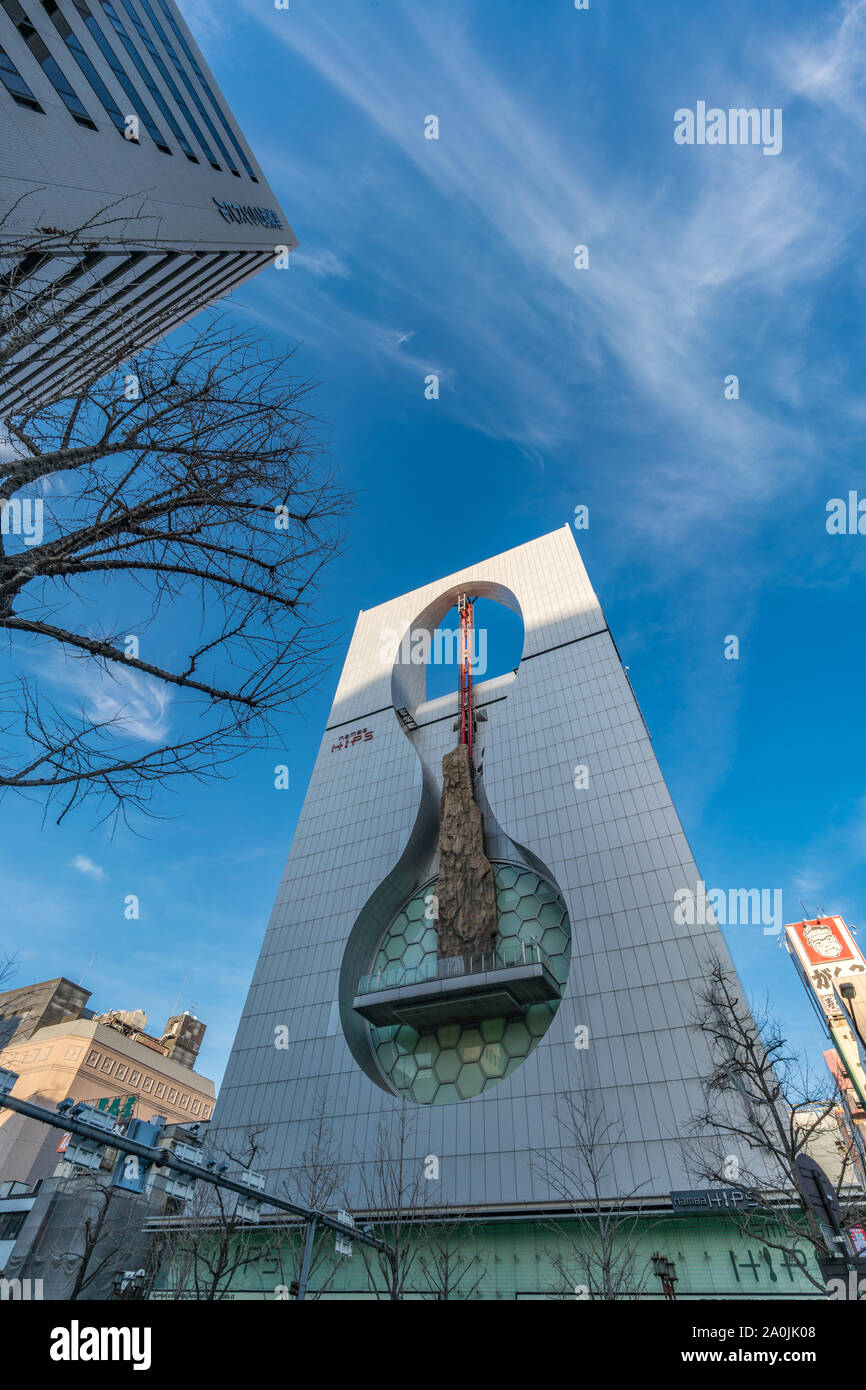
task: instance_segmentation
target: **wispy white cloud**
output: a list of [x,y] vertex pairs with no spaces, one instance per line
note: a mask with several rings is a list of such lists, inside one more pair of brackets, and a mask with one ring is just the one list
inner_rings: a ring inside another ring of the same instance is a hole
[[798,866],[792,876],[793,885],[806,900],[806,905],[811,913],[819,904],[826,908],[829,901],[838,901],[851,874],[860,869],[866,856],[866,797],[856,805],[821,827],[812,840],[795,853]]
[[[677,190],[604,175],[611,158],[590,118],[577,148],[541,104],[534,104],[497,69],[455,12],[397,3],[380,16],[319,8],[294,25],[272,16],[271,32],[387,139],[398,158],[397,171],[365,170],[367,201],[386,207],[393,233],[382,256],[362,270],[390,288],[394,301],[423,302],[453,338],[453,379],[479,369],[502,390],[463,390],[453,406],[465,423],[541,454],[573,439],[592,391],[623,393],[620,430],[658,428],[670,446],[657,452],[651,483],[653,508],[641,478],[623,503],[643,515],[645,530],[663,540],[670,523],[658,497],[675,495],[684,527],[711,516],[718,523],[747,497],[759,506],[790,485],[816,455],[810,432],[787,422],[784,412],[802,361],[812,296],[844,250],[852,219],[825,178],[820,151],[787,143],[782,158],[762,161],[759,150],[676,150]],[[722,397],[723,378],[743,355],[742,310],[751,300],[757,320],[755,338],[768,333],[787,359],[780,392],[744,388],[735,406]],[[456,244],[431,250],[397,196],[409,169],[454,211]],[[365,337],[371,350],[398,360],[387,332],[326,294],[315,300],[302,295],[298,316],[311,312],[335,333]],[[826,21],[833,62],[862,3],[844,11],[837,30]],[[424,101],[442,118],[439,141],[423,139]],[[590,246],[591,269],[576,271],[572,252],[578,242]],[[420,346],[404,364],[431,370]],[[261,21],[262,9],[246,0],[247,11]],[[739,92],[742,75],[731,73],[730,84]],[[771,59],[757,75],[767,83]]]
[[70,862],[68,866],[74,869],[80,873],[99,881],[105,880],[106,876],[105,871],[90,858],[88,856],[78,853]]
[[316,251],[306,250],[302,247],[293,253],[291,259],[292,268],[311,274],[318,278],[330,278],[347,279],[350,274],[348,267],[342,259],[332,251],[323,248]]
[[171,725],[170,713],[172,701],[171,693],[160,681],[130,668],[114,666],[105,669],[93,660],[76,658],[55,652],[51,657],[39,661],[39,677],[59,691],[67,703],[74,701],[82,710],[86,718],[94,723],[109,725],[118,736],[136,738],[151,744],[163,743],[168,736]]
[[817,105],[841,110],[862,128],[866,128],[866,0],[846,0],[837,12],[838,21],[830,31],[815,35],[808,44],[792,39],[780,47],[779,67],[785,72],[793,90]]

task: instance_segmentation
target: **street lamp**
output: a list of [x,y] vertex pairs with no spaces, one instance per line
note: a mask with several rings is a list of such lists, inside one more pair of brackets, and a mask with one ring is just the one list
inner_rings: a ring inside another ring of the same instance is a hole
[[654,1274],[660,1279],[664,1296],[668,1301],[675,1301],[676,1297],[674,1285],[678,1280],[674,1263],[661,1254],[657,1252],[651,1256]]

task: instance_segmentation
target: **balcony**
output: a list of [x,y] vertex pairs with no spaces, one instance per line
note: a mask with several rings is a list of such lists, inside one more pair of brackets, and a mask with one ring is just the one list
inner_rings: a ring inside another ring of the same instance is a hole
[[397,965],[361,977],[353,1004],[355,1011],[377,1027],[407,1024],[420,1031],[451,1023],[473,1023],[488,1017],[522,1017],[528,1005],[558,1000],[562,991],[539,944],[511,940],[493,952],[429,960],[414,968]]

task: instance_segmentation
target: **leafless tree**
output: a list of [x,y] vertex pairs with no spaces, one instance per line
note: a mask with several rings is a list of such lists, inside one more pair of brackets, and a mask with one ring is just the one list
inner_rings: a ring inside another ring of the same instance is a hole
[[477,1227],[471,1212],[454,1209],[440,1219],[428,1215],[415,1235],[419,1246],[419,1256],[413,1282],[416,1290],[423,1298],[445,1301],[453,1300],[468,1301],[477,1296],[487,1276],[487,1263],[480,1247]]
[[[159,1221],[153,1264],[158,1269],[161,1295],[176,1300],[221,1301],[233,1298],[238,1277],[275,1258],[278,1272],[273,1289],[286,1282],[279,1265],[285,1237],[279,1223],[251,1223],[240,1208],[238,1195],[212,1184],[196,1182],[186,1202],[178,1202],[179,1211]],[[232,1168],[254,1171],[263,1151],[262,1129],[252,1128],[245,1133],[242,1152],[235,1153],[216,1147],[210,1156]]]
[[86,1192],[77,1193],[83,1215],[80,1227],[81,1254],[70,1291],[67,1296],[69,1301],[77,1301],[89,1289],[104,1282],[107,1275],[116,1273],[118,1261],[124,1259],[130,1238],[140,1232],[144,1218],[141,1199],[103,1183],[89,1183]]
[[[113,816],[148,808],[157,787],[187,773],[199,779],[222,775],[235,756],[267,739],[279,714],[294,706],[320,675],[330,638],[314,607],[320,571],[339,550],[339,525],[348,503],[325,459],[318,424],[309,409],[312,384],[293,375],[291,355],[274,354],[265,340],[211,311],[179,335],[143,350],[103,377],[56,404],[26,406],[0,419],[0,626],[7,635],[9,676],[0,692],[5,747],[0,759],[0,789],[37,797],[61,816],[89,797]],[[19,282],[0,276],[0,318],[14,318],[22,333],[45,332],[42,316],[58,312],[50,297],[22,309]],[[30,251],[37,260],[44,250],[37,237]]]
[[640,1245],[648,1230],[647,1214],[640,1209],[639,1188],[615,1195],[614,1168],[616,1149],[626,1138],[621,1118],[608,1118],[601,1095],[589,1088],[557,1097],[556,1114],[561,1146],[544,1153],[534,1167],[565,1205],[570,1217],[565,1220],[551,1220],[550,1227],[556,1242],[547,1253],[559,1277],[558,1291],[570,1290],[565,1296],[607,1300],[641,1299],[649,1274],[649,1262]]
[[107,1150],[97,1171],[76,1168],[48,1181],[40,1193],[39,1202],[46,1202],[44,1214],[31,1244],[11,1256],[5,1273],[21,1277],[47,1277],[55,1290],[53,1296],[72,1301],[102,1299],[110,1296],[115,1274],[145,1262],[149,1240],[144,1234],[147,1212],[142,1196],[111,1186],[110,1178],[117,1151]]
[[833,1080],[816,1080],[802,1058],[790,1048],[780,1028],[766,1008],[753,1014],[744,1000],[736,977],[724,961],[714,958],[698,1000],[696,1022],[708,1040],[712,1068],[703,1080],[705,1104],[692,1118],[692,1138],[685,1151],[692,1173],[704,1183],[736,1190],[743,1195],[743,1208],[736,1216],[742,1230],[785,1254],[817,1289],[825,1286],[817,1265],[805,1259],[800,1248],[805,1244],[817,1258],[829,1253],[821,1227],[804,1194],[796,1162],[801,1154],[814,1156],[829,1130],[837,1134],[838,1182],[843,1226],[863,1223],[866,1207],[857,1172],[856,1135],[837,1130],[842,1098]]
[[430,1207],[429,1185],[423,1160],[418,1155],[418,1113],[402,1100],[379,1120],[374,1152],[363,1157],[360,1170],[365,1209],[362,1219],[376,1237],[390,1246],[394,1257],[362,1245],[369,1286],[379,1298],[400,1300],[415,1289],[416,1266],[423,1249],[424,1219]]
[[[283,1184],[285,1193],[289,1199],[319,1211],[331,1211],[339,1208],[348,1209],[348,1201],[344,1191],[342,1165],[339,1160],[327,1109],[327,1097],[324,1089],[317,1098],[307,1142],[299,1163],[290,1170],[289,1180]],[[334,1231],[322,1227],[315,1234],[305,1295],[307,1299],[318,1299],[331,1288],[343,1257],[336,1255]],[[296,1278],[300,1273],[307,1227],[297,1228],[293,1246],[295,1253]]]

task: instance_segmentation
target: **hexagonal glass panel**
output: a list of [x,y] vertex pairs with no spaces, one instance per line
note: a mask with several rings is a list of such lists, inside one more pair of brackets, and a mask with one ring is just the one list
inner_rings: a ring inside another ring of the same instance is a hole
[[385,945],[384,951],[387,962],[395,962],[401,960],[406,949],[406,943],[404,939],[400,934],[389,938]]
[[463,1099],[454,1084],[444,1084],[439,1086],[435,1099],[435,1104],[445,1104],[458,1102]]
[[440,1047],[434,1034],[425,1034],[420,1036],[414,1050],[414,1054],[421,1067],[432,1067],[439,1056]]
[[480,1064],[485,1078],[498,1078],[502,1076],[508,1057],[500,1043],[487,1043],[481,1053]]
[[455,1081],[462,1064],[455,1048],[441,1052],[434,1065],[434,1071],[441,1082],[451,1082]]
[[505,1020],[501,1018],[489,1018],[482,1021],[480,1027],[483,1039],[488,1042],[496,1042],[500,1041],[503,1035],[505,1027]]
[[540,1003],[531,1006],[527,1011],[524,1022],[531,1036],[537,1038],[543,1036],[549,1026],[553,1016],[550,1006],[546,1003]]
[[514,912],[509,911],[498,915],[498,935],[500,939],[513,937],[518,934],[524,921]]
[[461,1024],[451,1024],[440,1027],[437,1031],[437,1039],[442,1049],[455,1048],[460,1036],[461,1030]]
[[560,926],[563,920],[563,910],[559,903],[544,903],[540,908],[537,915],[543,926]]
[[417,1063],[413,1055],[405,1054],[398,1057],[391,1070],[391,1075],[395,1085],[401,1090],[410,1088],[418,1071]]
[[533,1040],[526,1025],[519,1021],[512,1021],[506,1027],[503,1038],[504,1048],[511,1057],[518,1057],[527,1055]]
[[485,1084],[485,1077],[481,1067],[478,1063],[470,1063],[462,1067],[457,1079],[457,1090],[464,1099],[480,1094]]
[[438,1080],[431,1069],[419,1069],[412,1087],[412,1096],[417,1102],[428,1104],[434,1100],[439,1084]]
[[396,1047],[393,1042],[380,1043],[377,1049],[377,1056],[380,1064],[385,1070],[390,1072],[394,1065],[399,1055]]
[[399,1028],[395,1037],[395,1041],[398,1048],[401,1052],[412,1052],[416,1046],[420,1036],[416,1030],[406,1025]]

